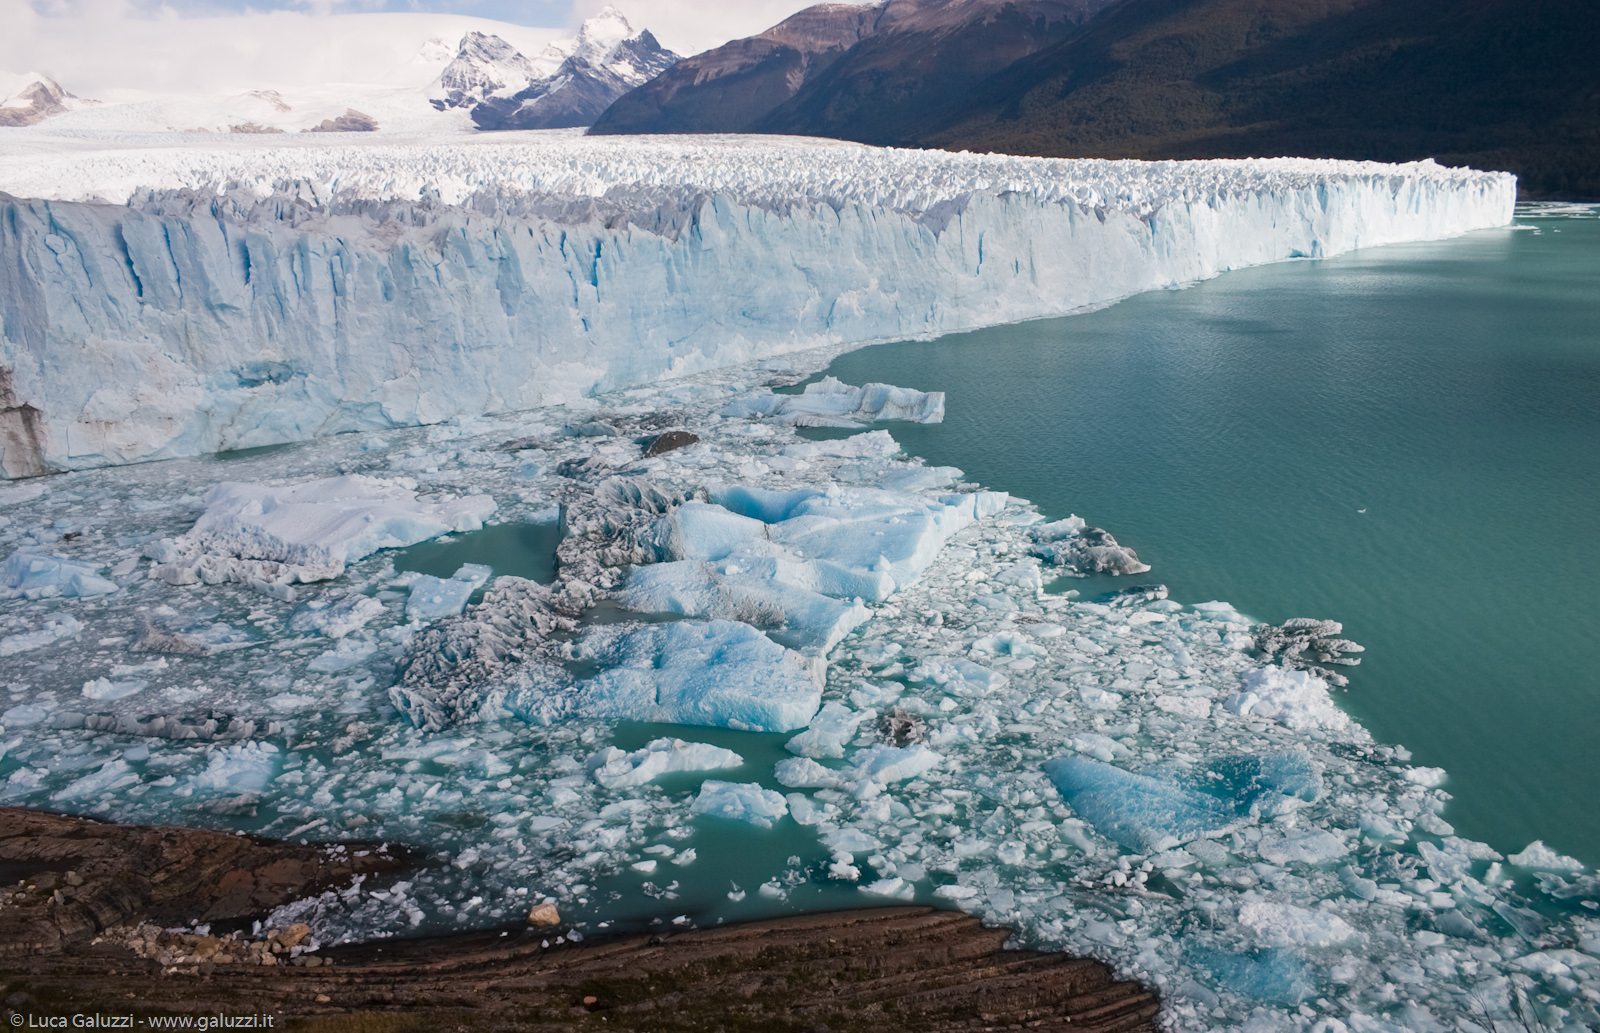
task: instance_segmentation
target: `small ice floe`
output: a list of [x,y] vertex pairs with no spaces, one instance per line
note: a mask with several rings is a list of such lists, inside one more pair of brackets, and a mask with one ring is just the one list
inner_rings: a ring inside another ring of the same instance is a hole
[[410,594],[406,606],[406,617],[413,621],[429,621],[462,613],[472,594],[484,585],[492,575],[493,569],[485,564],[463,564],[448,580],[429,575],[420,575],[410,586]]
[[1035,526],[1029,534],[1036,544],[1030,549],[1032,554],[1058,566],[1070,566],[1083,573],[1137,574],[1149,571],[1150,567],[1140,561],[1133,550],[1119,544],[1110,533],[1102,529],[1088,526],[1084,520],[1074,515],[1056,522]]
[[1243,690],[1230,696],[1223,702],[1224,709],[1242,717],[1251,717],[1276,722],[1296,731],[1315,729],[1341,731],[1351,724],[1349,716],[1334,705],[1329,695],[1327,683],[1309,672],[1272,666],[1245,672],[1240,678]]
[[176,539],[163,539],[146,549],[154,563],[149,576],[175,584],[235,582],[286,585],[292,582],[312,582],[337,577],[351,563],[381,549],[406,547],[451,532],[477,531],[497,507],[489,495],[420,499],[414,482],[404,479],[388,480],[353,474],[280,487],[236,482],[220,483],[204,497],[205,510],[190,531]]
[[1509,856],[1507,860],[1513,865],[1530,870],[1575,872],[1585,870],[1587,865],[1575,858],[1561,854],[1547,846],[1541,840],[1535,840],[1520,852]]
[[81,691],[83,697],[100,702],[109,702],[123,699],[141,692],[148,686],[148,682],[137,679],[113,682],[106,678],[96,678],[84,684]]
[[41,627],[33,631],[20,633],[0,638],[0,657],[9,656],[47,646],[78,635],[83,629],[83,625],[69,614],[61,613],[46,619]]
[[679,739],[660,738],[652,741],[643,748],[629,753],[611,746],[590,757],[585,766],[599,784],[611,789],[642,785],[665,773],[714,770],[737,767],[745,762],[737,752],[706,744],[689,742]]
[[775,394],[768,390],[738,398],[723,408],[720,414],[727,417],[758,419],[774,423],[804,426],[854,426],[878,420],[902,420],[921,423],[938,423],[943,420],[945,397],[943,392],[924,392],[877,383],[856,387],[845,384],[830,375],[819,382],[807,385],[801,394]]
[[708,779],[703,784],[690,809],[692,813],[707,815],[746,822],[762,828],[771,828],[774,820],[788,814],[788,804],[784,797],[755,783],[733,783]]
[[820,691],[803,660],[747,624],[716,620],[593,627],[580,644],[580,655],[607,668],[579,685],[572,702],[578,714],[599,718],[727,727],[752,731],[785,731],[806,726],[820,705]]
[[0,566],[0,598],[22,598],[32,600],[56,597],[77,598],[107,595],[119,590],[115,583],[99,575],[97,568],[30,548],[18,548]]

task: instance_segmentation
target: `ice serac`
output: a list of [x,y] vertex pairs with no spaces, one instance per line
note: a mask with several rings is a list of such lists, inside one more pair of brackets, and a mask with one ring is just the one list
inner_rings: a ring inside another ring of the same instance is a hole
[[55,153],[43,150],[7,162],[0,179],[0,382],[5,384],[0,466],[10,476],[264,445],[353,430],[440,422],[459,415],[514,410],[819,345],[917,337],[1064,313],[1242,267],[1399,241],[1440,238],[1510,221],[1515,178],[1423,163],[1394,165],[1296,159],[1146,163],[899,151],[817,141],[691,137],[547,139],[531,143],[490,138],[463,144],[357,144]]

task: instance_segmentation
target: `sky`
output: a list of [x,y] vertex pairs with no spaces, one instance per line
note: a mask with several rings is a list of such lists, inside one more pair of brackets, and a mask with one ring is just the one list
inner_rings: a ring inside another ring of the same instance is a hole
[[[467,29],[495,33],[527,52],[536,52],[553,38],[570,37],[584,18],[598,12],[607,0],[0,0],[0,74],[13,75],[37,71],[51,76],[76,95],[100,99],[124,89],[176,92],[209,92],[262,86],[303,86],[332,81],[406,83],[416,51],[431,36],[454,44]],[[815,0],[611,0],[635,28],[649,28],[663,45],[686,56],[765,29]]]

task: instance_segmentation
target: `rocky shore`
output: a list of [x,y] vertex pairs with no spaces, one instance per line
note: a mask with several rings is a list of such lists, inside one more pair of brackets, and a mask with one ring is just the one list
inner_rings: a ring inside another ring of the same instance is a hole
[[408,864],[403,852],[368,844],[303,844],[187,828],[122,825],[14,808],[0,812],[0,941],[0,976],[6,1009],[17,1015],[272,1015],[274,1027],[335,1030],[510,1029],[848,1031],[997,1029],[1154,1031],[1158,999],[1137,983],[1116,980],[1103,963],[1062,954],[1003,949],[1010,930],[990,928],[964,913],[909,906],[784,917],[720,928],[549,947],[549,932],[533,926],[320,948],[303,925],[267,931],[254,922],[273,907],[359,877],[401,872]]

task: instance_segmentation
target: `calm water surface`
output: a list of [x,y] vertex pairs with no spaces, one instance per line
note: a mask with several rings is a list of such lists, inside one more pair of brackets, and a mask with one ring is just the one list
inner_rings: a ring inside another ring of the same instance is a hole
[[907,451],[1033,500],[1053,519],[1077,512],[1134,547],[1179,601],[1227,600],[1261,621],[1306,616],[1337,618],[1368,651],[1341,702],[1382,741],[1404,743],[1419,764],[1447,767],[1455,800],[1446,816],[1462,834],[1513,851],[1536,839],[1600,865],[1600,391],[1600,218],[1519,212],[1517,228],[1239,272],[1183,290],[1139,296],[1097,313],[866,349],[843,356],[827,371],[847,382],[881,381],[949,392],[946,422],[935,426],[888,425]]

